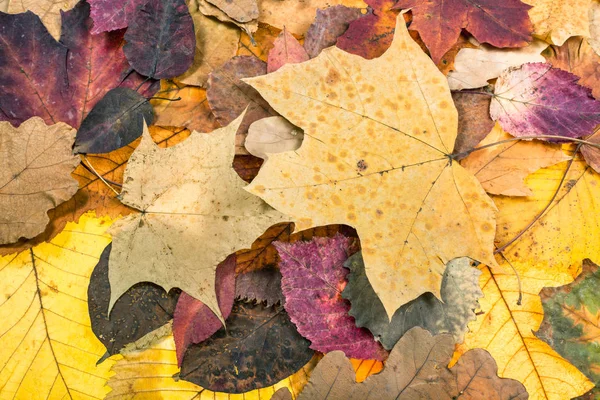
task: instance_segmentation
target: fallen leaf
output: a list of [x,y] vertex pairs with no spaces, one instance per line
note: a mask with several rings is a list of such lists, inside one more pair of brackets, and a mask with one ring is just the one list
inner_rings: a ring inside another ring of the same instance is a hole
[[361,0],[291,0],[287,1],[273,0],[258,0],[259,12],[259,16],[258,21],[281,29],[285,26],[291,33],[299,35],[304,35],[315,18],[316,11],[323,8],[340,5],[357,8],[365,8],[368,6]]
[[325,353],[337,350],[343,351],[350,358],[384,360],[387,354],[368,330],[357,327],[353,316],[348,315],[350,303],[342,297],[342,290],[346,286],[348,271],[343,265],[350,255],[350,239],[338,234],[332,238],[315,238],[309,242],[283,243],[276,241],[275,245],[282,259],[279,264],[282,276],[282,291],[286,300],[284,306],[292,321],[296,326],[300,334],[311,341],[310,349]]
[[[180,377],[213,391],[231,393],[240,393],[270,386],[298,371],[313,357],[313,351],[309,349],[309,342],[298,333],[281,306],[267,307],[262,304],[251,304],[236,302],[227,321],[227,328],[222,328],[209,339],[201,343],[189,347],[182,363]],[[205,362],[210,358],[210,363]]]
[[56,42],[48,33],[37,16],[31,13],[12,15],[0,14],[0,89],[4,95],[0,97],[0,118],[17,125],[34,116],[42,117],[47,124],[64,122],[75,128],[79,128],[81,122],[97,102],[111,89],[117,87],[139,88],[140,95],[151,96],[157,88],[154,80],[144,83],[144,78],[132,71],[122,51],[123,31],[93,35],[89,32],[93,21],[89,17],[89,5],[83,0],[73,9],[63,13],[63,30],[60,43]]
[[[580,396],[594,385],[575,368],[534,335],[543,319],[543,311],[539,293],[543,287],[561,286],[572,282],[581,269],[581,263],[584,258],[600,259],[599,221],[597,215],[586,210],[586,205],[593,207],[600,194],[600,177],[580,160],[574,160],[561,188],[548,211],[511,245],[503,250],[504,259],[499,266],[491,270],[483,266],[480,281],[485,296],[480,301],[482,313],[475,322],[469,325],[470,332],[465,335],[465,340],[458,350],[456,356],[471,348],[482,348],[488,350],[497,362],[500,376],[521,380],[526,387],[532,400],[543,399],[560,400]],[[499,246],[506,244],[534,220],[553,198],[564,174],[567,162],[536,171],[525,180],[527,185],[534,193],[528,197],[493,197],[499,209],[496,240]]]
[[315,18],[305,34],[304,47],[310,58],[314,58],[325,48],[335,45],[337,40],[348,28],[350,23],[356,20],[362,16],[361,10],[357,8],[352,8],[342,5],[335,6],[322,9],[317,9]]
[[[456,136],[457,118],[446,79],[412,39],[404,26],[403,16],[399,14],[395,40],[389,50],[380,58],[367,60],[334,48],[326,49],[316,58],[301,64],[293,64],[266,76],[246,80],[282,115],[305,132],[303,143],[299,150],[272,155],[247,189],[292,218],[298,230],[334,223],[344,223],[357,229],[360,238],[367,274],[389,317],[402,305],[428,291],[438,295],[445,263],[456,257],[467,255],[479,261],[494,263],[492,252],[495,207],[474,177],[457,164],[447,162]],[[476,239],[469,241],[457,240],[466,235]]]
[[135,14],[137,8],[144,5],[147,0],[88,0],[91,9],[90,15],[94,22],[91,33],[94,34],[126,28]]
[[301,145],[304,137],[303,133],[300,129],[288,122],[284,117],[277,116],[266,117],[252,123],[248,129],[248,134],[243,145],[249,153],[255,156],[266,160],[268,157],[267,153],[279,153],[298,149]]
[[279,304],[284,304],[285,299],[281,290],[281,274],[278,269],[269,267],[241,274],[237,276],[235,284],[235,295],[236,299],[248,302],[252,302],[265,303],[267,307]]
[[91,273],[90,282],[87,290],[88,308],[93,332],[106,348],[108,356],[117,354],[126,346],[167,323],[172,319],[180,291],[176,290],[167,293],[161,288],[148,282],[142,282],[129,289],[115,304],[113,311],[109,317],[108,310],[110,297],[109,270],[108,261],[112,246],[110,243],[103,251],[97,264]]
[[[596,172],[600,173],[600,149],[586,144],[582,145],[580,150],[585,160]],[[586,141],[600,145],[600,130],[597,130],[594,134],[586,138]]]
[[413,16],[411,29],[417,30],[430,51],[433,60],[437,64],[445,53],[455,44],[459,37],[461,29],[465,29],[470,33],[481,43],[487,43],[496,47],[525,47],[531,40],[532,26],[527,13],[530,7],[520,0],[506,0],[500,3],[494,1],[484,0],[471,1],[467,0],[429,0],[425,2],[418,0],[399,0],[395,7],[405,9],[411,9]]
[[152,124],[154,117],[154,112],[147,99],[132,89],[118,87],[109,91],[93,108],[83,121],[77,133],[73,149],[74,153],[108,153],[127,145],[142,135],[143,127],[143,122]]
[[267,64],[256,58],[248,56],[238,56],[233,58],[209,75],[208,88],[206,93],[209,105],[217,120],[223,126],[228,125],[246,110],[244,118],[238,131],[238,136],[245,138],[249,127],[253,122],[263,118],[278,115],[255,89],[242,81],[243,78],[267,74]]
[[235,171],[244,181],[248,183],[252,181],[256,176],[261,166],[262,166],[263,160],[257,157],[250,155],[235,155],[232,166]]
[[180,82],[190,85],[200,86],[204,87],[208,79],[208,74],[221,66],[232,57],[236,54],[240,37],[240,32],[229,24],[221,23],[198,12],[192,14],[196,40],[196,48],[193,62],[190,68],[184,73],[176,78]]
[[247,22],[243,23],[235,20],[230,17],[223,11],[219,8],[210,3],[206,0],[190,0],[195,1],[198,11],[207,16],[211,16],[217,18],[219,21],[231,23],[236,25],[246,32],[248,35],[252,35],[252,33],[257,31],[258,27],[258,21],[254,20]]
[[87,289],[90,275],[103,248],[110,242],[110,237],[104,233],[112,222],[109,218],[95,218],[94,213],[84,215],[77,224],[69,223],[63,232],[54,238],[51,242],[43,243],[29,250],[0,258],[0,291],[3,301],[0,307],[1,326],[0,331],[0,396],[7,399],[70,398],[77,396],[83,398],[103,398],[109,390],[105,385],[110,375],[110,369],[114,361],[110,359],[97,367],[96,362],[104,353],[104,347],[93,334],[87,309]]
[[525,3],[534,7],[529,10],[529,15],[534,28],[533,34],[541,39],[559,46],[563,44],[570,36],[577,36],[590,37],[588,13],[591,6],[594,0],[521,0]]
[[78,188],[77,181],[70,176],[81,160],[71,153],[76,131],[64,123],[47,126],[41,118],[34,117],[21,124],[19,128],[15,128],[8,122],[0,122],[0,244],[16,242],[20,237],[31,238],[43,232],[49,221],[47,211],[66,201],[74,195]]
[[[508,142],[479,150],[472,153],[461,161],[462,166],[474,174],[488,193],[507,196],[530,196],[534,193],[525,185],[525,177],[541,168],[556,164],[571,158],[563,153],[560,146],[536,141],[529,142],[523,141],[508,141]],[[503,130],[497,123],[488,135],[477,147],[484,147],[491,144],[509,140],[513,138]]]
[[246,23],[257,19],[259,15],[257,0],[207,0],[212,4],[217,7],[234,20],[242,23]]
[[534,41],[525,47],[514,49],[497,49],[491,46],[483,45],[477,48],[464,48],[459,51],[454,61],[454,70],[448,74],[449,85],[451,90],[458,90],[483,87],[487,85],[489,80],[496,78],[506,69],[510,67],[517,67],[529,62],[544,62],[545,58],[540,54],[544,49],[548,47],[547,43],[540,41]]
[[544,63],[530,63],[517,68],[511,68],[503,72],[497,80],[490,108],[490,114],[493,120],[498,121],[504,130],[516,137],[547,135],[561,136],[575,138],[591,134],[596,126],[600,123],[600,101],[596,101],[592,96],[591,90],[577,84],[579,77],[566,71],[561,70]]
[[[178,364],[181,365],[185,353],[188,347],[194,343],[200,343],[207,339],[220,329],[223,325],[214,313],[204,304],[184,292],[180,297],[177,303],[173,320],[173,335],[175,340]],[[217,266],[215,276],[215,289],[220,311],[224,319],[228,318],[232,308],[234,300],[236,287],[235,268],[236,264],[235,260],[235,256],[230,256]]]
[[24,13],[29,11],[37,15],[41,20],[47,30],[52,36],[54,39],[59,40],[61,33],[61,11],[66,11],[72,9],[80,1],[76,0],[66,0],[62,1],[48,0],[5,0],[4,9],[0,9],[1,11],[12,14]]
[[390,350],[407,331],[416,326],[426,329],[433,334],[446,333],[451,333],[456,343],[462,342],[468,322],[476,319],[474,310],[478,308],[478,301],[483,295],[479,286],[479,270],[471,266],[472,262],[469,258],[460,258],[450,261],[444,273],[441,289],[442,302],[430,293],[426,293],[396,310],[390,321],[381,302],[373,290],[365,273],[364,264],[361,253],[355,253],[343,265],[350,270],[348,277],[348,282],[341,295],[350,301],[351,307],[349,314],[355,318],[357,326],[369,329],[386,350]]
[[596,2],[592,2],[592,4],[589,10],[589,21],[590,37],[588,40],[589,45],[592,47],[596,54],[600,56],[600,3]]
[[299,400],[341,399],[356,400],[381,399],[445,399],[449,400],[458,398],[471,400],[490,399],[506,400],[513,399],[527,400],[528,396],[522,384],[515,380],[498,378],[495,360],[487,352],[479,349],[472,350],[462,356],[458,363],[450,369],[446,367],[451,357],[453,349],[452,335],[444,334],[433,336],[427,331],[417,327],[412,329],[400,339],[392,351],[383,371],[368,378],[363,383],[356,383],[355,376],[352,366],[342,352],[333,352],[326,355],[317,365],[312,374],[309,382],[299,396]]
[[[598,266],[587,260],[583,264],[583,271],[574,282],[557,288],[551,287],[543,289],[540,294],[544,311],[544,320],[535,335],[544,341],[581,371],[597,385],[600,383],[600,375],[597,370],[600,359],[597,348],[600,334],[600,327],[599,300],[597,290],[600,278],[598,270]],[[594,389],[595,394],[598,395],[598,389]]]
[[592,94],[596,99],[600,99],[600,56],[597,55],[585,39],[577,37],[568,39],[562,46],[550,46],[543,54],[552,66],[573,73],[579,77],[578,84],[586,87],[592,90]]
[[387,51],[392,42],[398,14],[398,10],[392,10],[397,0],[368,0],[369,10],[368,14],[361,17],[350,23],[346,32],[337,39],[337,47],[343,50],[353,54],[359,55],[367,59],[373,59],[379,57]]
[[281,30],[267,25],[261,24],[251,37],[246,32],[241,34],[237,56],[253,56],[267,63],[268,54],[273,47],[274,42],[281,32]]
[[233,160],[235,133],[243,116],[228,126],[208,134],[196,132],[179,145],[161,150],[152,140],[146,128],[141,142],[129,160],[120,197],[123,203],[142,212],[130,215],[115,224],[111,230],[113,237],[109,275],[111,286],[110,310],[117,299],[131,286],[142,281],[154,282],[167,290],[178,287],[207,306],[222,320],[215,293],[215,269],[219,263],[236,250],[250,247],[253,241],[271,225],[282,221],[286,218],[258,198],[248,194],[242,188],[245,184],[230,166]]
[[147,0],[145,4],[137,10],[130,21],[125,36],[126,44],[122,49],[132,67],[140,74],[157,79],[168,79],[185,73],[193,63],[196,46],[196,39],[194,33],[194,25],[187,6],[184,0]]
[[489,115],[489,111],[491,100],[491,95],[482,94],[477,91],[464,90],[459,92],[453,92],[452,97],[458,112],[458,133],[454,148],[454,154],[460,154],[468,151],[474,148],[480,141],[484,139],[494,126],[494,122]]
[[286,64],[299,63],[306,61],[309,59],[307,52],[294,36],[289,33],[285,28],[274,42],[273,48],[269,52],[267,64],[267,73],[274,72]]
[[[172,336],[168,335],[155,339],[148,348],[140,350],[131,350],[122,353],[123,358],[115,363],[112,370],[114,374],[108,381],[108,385],[112,390],[107,398],[118,400],[129,400],[133,398],[147,398],[149,391],[158,398],[167,398],[171,400],[213,399],[226,400],[238,400],[240,396],[212,392],[197,385],[181,379],[174,379],[178,372],[175,344]],[[248,400],[269,399],[278,388],[286,387],[294,393],[299,393],[306,383],[319,358],[315,356],[294,374],[285,378],[271,386],[244,393],[244,398]]]

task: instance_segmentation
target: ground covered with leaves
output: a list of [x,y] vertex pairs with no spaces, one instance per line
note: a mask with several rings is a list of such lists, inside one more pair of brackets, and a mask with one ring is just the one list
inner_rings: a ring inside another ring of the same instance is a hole
[[600,2],[593,0],[165,0],[0,0],[0,399],[340,399],[507,399],[600,399],[600,196]]

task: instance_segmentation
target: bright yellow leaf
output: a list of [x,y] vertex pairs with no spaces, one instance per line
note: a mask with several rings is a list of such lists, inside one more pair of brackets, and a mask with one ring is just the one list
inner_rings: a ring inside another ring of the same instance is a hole
[[[586,377],[534,334],[543,320],[543,312],[539,292],[544,287],[560,286],[571,282],[579,273],[584,258],[600,259],[600,215],[594,210],[600,206],[600,176],[579,159],[572,163],[561,190],[550,208],[525,234],[503,252],[505,259],[498,257],[500,266],[492,269],[484,267],[480,282],[485,297],[480,300],[482,313],[474,323],[469,325],[470,330],[454,358],[472,348],[483,348],[489,351],[497,362],[499,376],[520,380],[526,387],[531,400],[551,399],[562,400],[579,396],[594,386]],[[540,213],[552,198],[569,162],[563,163],[540,170],[528,177],[525,184],[534,192],[532,196],[520,198],[498,197],[494,199],[499,209],[497,239],[500,246],[512,239]],[[521,304],[518,304],[520,290],[522,294]]]
[[87,301],[87,291],[90,276],[102,251],[110,241],[110,237],[104,233],[113,222],[108,218],[95,218],[94,213],[83,215],[78,223],[69,223],[64,230],[49,243],[43,243],[29,250],[0,258],[0,399],[21,399],[25,400],[46,399],[102,399],[109,389],[105,387],[113,361],[109,359],[96,367],[96,363],[106,351],[104,347],[91,330]]

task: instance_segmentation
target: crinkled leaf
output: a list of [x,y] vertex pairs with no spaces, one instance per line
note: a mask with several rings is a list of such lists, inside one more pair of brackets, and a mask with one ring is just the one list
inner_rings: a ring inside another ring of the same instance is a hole
[[209,2],[217,7],[234,20],[242,23],[246,23],[257,19],[259,15],[257,0],[208,0]]
[[362,16],[361,10],[357,8],[352,8],[342,5],[335,6],[322,9],[317,9],[315,20],[310,26],[305,36],[304,47],[310,58],[314,58],[325,48],[335,45],[337,40],[348,29],[349,24]]
[[141,74],[152,78],[161,79],[171,78],[185,73],[193,63],[196,44],[193,22],[187,6],[184,0],[147,0],[146,4],[138,8],[130,21],[125,36],[126,44],[123,49],[128,61],[135,70]]
[[236,278],[235,298],[244,301],[264,303],[268,306],[286,303],[281,288],[281,275],[280,271],[274,268],[269,267],[240,274]]
[[103,251],[97,264],[91,274],[90,281],[87,291],[89,313],[93,332],[106,348],[108,355],[118,354],[127,344],[132,343],[165,324],[172,319],[179,294],[179,290],[173,290],[167,294],[162,288],[147,282],[140,283],[129,289],[115,304],[112,313],[108,316],[108,309],[110,297],[109,270],[108,260],[113,244],[109,244]]
[[304,136],[302,131],[284,118],[279,116],[273,116],[264,118],[254,122],[250,125],[244,146],[250,154],[266,160],[269,153],[280,153],[286,151],[292,151],[297,149],[301,146]]
[[222,328],[209,339],[201,343],[189,347],[182,362],[180,378],[217,392],[239,393],[269,386],[294,373],[304,366],[313,357],[313,351],[309,349],[309,342],[298,333],[282,306],[268,307],[260,303],[252,304],[236,302],[227,321],[227,328]]
[[[18,125],[33,116],[40,116],[48,123],[64,122],[75,128],[79,128],[81,122],[94,106],[109,90],[118,87],[138,88],[143,82],[143,77],[132,71],[122,51],[123,31],[91,35],[92,21],[89,17],[89,5],[82,0],[71,10],[62,14],[63,28],[60,43],[56,42],[48,33],[37,16],[30,12],[16,15],[0,14],[0,89],[3,94],[0,98],[0,119],[9,121],[14,125]],[[142,85],[139,92],[146,96],[152,95],[157,88],[156,82],[152,80]]]
[[79,158],[73,155],[71,151],[76,131],[64,123],[47,126],[41,118],[33,117],[16,128],[7,122],[0,122],[0,244],[16,242],[20,237],[31,238],[43,232],[49,221],[47,211],[66,201],[76,193],[78,188],[77,181],[70,176],[80,162]]
[[575,138],[592,134],[596,126],[600,123],[600,102],[592,97],[591,90],[578,84],[579,77],[571,73],[555,68],[548,64],[542,63],[530,63],[517,68],[511,68],[502,73],[496,83],[494,95],[490,107],[490,114],[493,119],[499,122],[504,130],[514,136],[526,136],[551,135]]
[[77,132],[75,143],[73,150],[77,153],[107,153],[127,145],[142,135],[144,120],[148,124],[152,124],[154,117],[153,109],[147,99],[132,89],[118,87],[108,92],[93,108],[83,121]]
[[246,32],[250,36],[257,31],[258,27],[258,20],[252,20],[248,22],[240,22],[235,20],[230,17],[222,10],[214,5],[210,3],[206,0],[189,0],[190,6],[190,11],[193,13],[197,11],[202,13],[203,15],[215,17],[220,21],[230,23],[236,25]]
[[441,289],[442,302],[430,293],[423,294],[414,300],[396,310],[390,321],[381,302],[373,290],[365,273],[364,264],[361,253],[356,253],[345,262],[344,266],[349,269],[348,282],[342,294],[344,298],[349,300],[351,304],[350,314],[356,319],[356,325],[370,330],[386,349],[390,350],[407,331],[416,326],[426,329],[433,334],[446,333],[451,333],[455,341],[460,343],[467,329],[467,323],[476,319],[474,310],[478,308],[478,301],[483,295],[479,286],[479,279],[480,271],[472,267],[473,262],[467,258],[460,258],[450,261],[444,272]]
[[[351,304],[341,296],[343,289],[346,285],[348,271],[342,265],[349,257],[350,239],[338,234],[332,238],[315,238],[309,242],[283,243],[276,241],[275,245],[282,259],[279,264],[282,276],[282,290],[286,299],[285,308],[300,334],[310,340],[312,349],[325,353],[337,350],[343,351],[346,356],[353,358],[383,360],[387,355],[368,330],[356,326],[354,318],[348,314]],[[384,318],[388,317],[384,309]]]
[[522,47],[527,45],[531,40],[532,25],[527,12],[531,7],[520,0],[505,0],[501,2],[494,0],[398,0],[396,8],[411,9],[413,16],[411,29],[417,30],[430,51],[434,62],[438,63],[443,55],[455,44],[459,37],[462,28],[470,33],[481,43],[488,43],[496,47]]
[[[190,345],[194,343],[199,343],[207,339],[220,329],[223,325],[214,313],[205,305],[200,301],[189,295],[184,292],[180,297],[177,303],[173,320],[173,334],[176,345],[178,365],[181,365],[185,352]],[[236,265],[235,256],[229,256],[226,260],[217,266],[215,277],[215,289],[220,311],[224,319],[228,319],[234,300],[236,288],[235,267]]]
[[144,5],[147,0],[87,0],[91,8],[91,17],[94,22],[91,32],[94,34],[126,28],[138,8]]
[[[426,399],[452,400],[458,398],[468,400],[495,399],[502,400],[526,400],[528,395],[522,384],[515,380],[498,378],[495,360],[486,351],[478,349],[467,352],[450,370],[446,367],[451,357],[453,349],[452,335],[444,334],[433,336],[427,331],[417,327],[412,329],[400,339],[392,351],[383,371],[368,378],[363,383],[356,383],[355,375],[350,363],[341,352],[333,352],[326,355],[319,363],[311,375],[310,381],[298,398],[300,400],[342,399],[353,400],[393,399],[403,400]],[[283,400],[287,397],[275,397]]]
[[[247,189],[292,218],[298,230],[334,223],[343,223],[355,227],[361,240],[367,275],[390,317],[402,305],[428,291],[438,295],[445,262],[463,255],[494,266],[492,254],[495,222],[495,207],[475,178],[456,163],[447,161],[456,137],[457,117],[446,79],[408,34],[400,14],[394,42],[381,58],[367,60],[335,48],[326,49],[316,58],[300,64],[293,64],[265,76],[246,80],[284,117],[305,131],[303,145],[297,151],[273,154]],[[460,239],[466,236],[474,239],[467,241]]]

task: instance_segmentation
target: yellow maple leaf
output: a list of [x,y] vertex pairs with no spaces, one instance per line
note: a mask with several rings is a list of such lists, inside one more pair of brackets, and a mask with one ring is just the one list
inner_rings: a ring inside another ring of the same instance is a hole
[[390,317],[402,305],[428,291],[438,295],[446,263],[456,257],[466,256],[493,265],[493,239],[495,228],[495,207],[476,179],[450,157],[457,134],[457,117],[446,78],[407,33],[403,15],[399,15],[393,44],[384,55],[374,60],[366,60],[333,47],[325,50],[317,57],[304,63],[287,65],[274,73],[246,80],[282,115],[305,132],[303,144],[297,151],[271,155],[247,190],[261,197],[278,210],[292,217],[298,230],[329,224],[347,224],[356,228],[360,237],[367,275]]
[[571,282],[580,273],[582,260],[589,257],[597,261],[600,257],[600,216],[593,212],[600,197],[600,176],[578,158],[571,165],[566,175],[567,162],[540,170],[528,177],[525,184],[534,192],[532,196],[519,198],[499,197],[494,199],[499,207],[497,241],[501,246],[511,240],[543,211],[554,195],[560,183],[564,183],[555,199],[543,216],[516,241],[505,249],[499,266],[492,269],[484,267],[480,282],[485,297],[479,301],[483,312],[475,322],[469,325],[470,331],[456,353],[455,358],[470,348],[483,348],[489,351],[497,362],[499,376],[520,380],[525,385],[532,400],[563,400],[579,396],[594,386],[586,377],[545,343],[534,336],[543,319],[543,310],[539,294],[543,287],[561,286]]
[[69,223],[64,230],[51,241],[20,253],[0,257],[0,398],[32,400],[39,399],[64,399],[103,398],[108,391],[105,385],[111,374],[110,369],[114,361],[109,359],[96,367],[96,363],[106,351],[104,347],[92,332],[88,311],[87,292],[90,275],[102,251],[111,240],[105,233],[112,222],[109,218],[95,218],[94,213],[83,215],[78,223]]
[[534,27],[534,35],[544,40],[556,45],[561,46],[569,37],[576,36],[590,37],[590,27],[588,14],[594,0],[521,0],[525,3],[534,7],[529,10],[529,15]]

